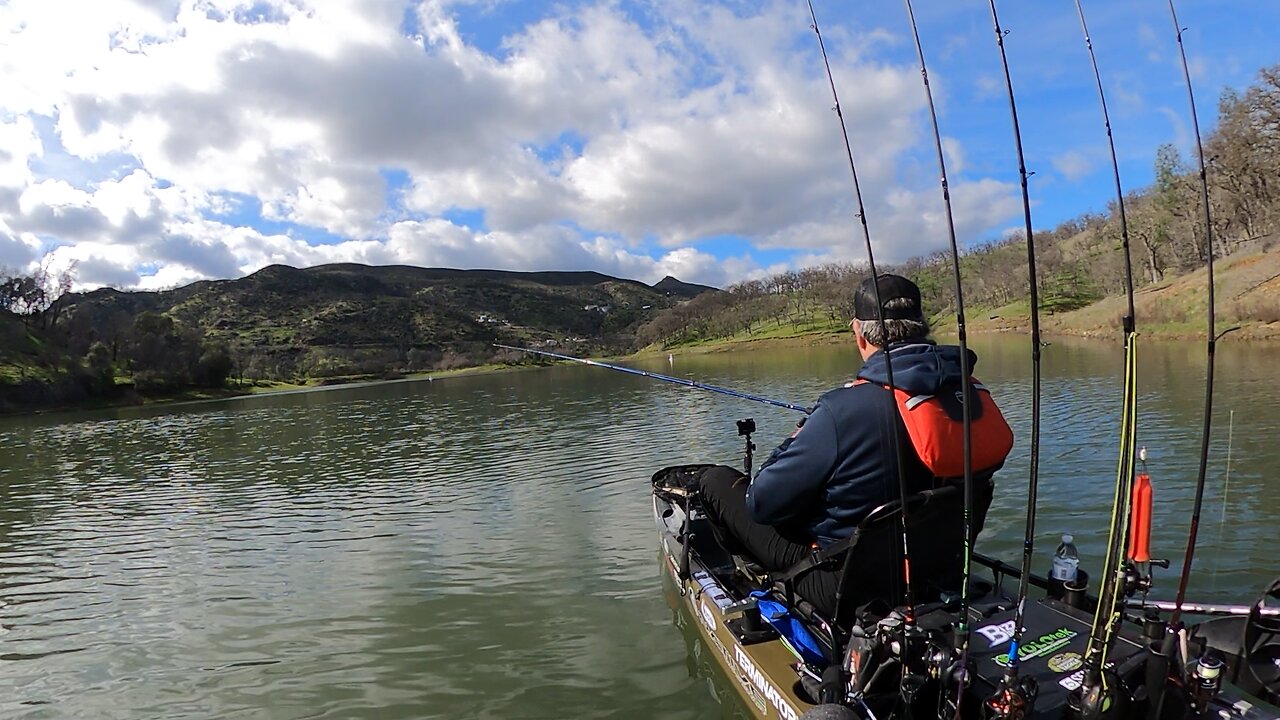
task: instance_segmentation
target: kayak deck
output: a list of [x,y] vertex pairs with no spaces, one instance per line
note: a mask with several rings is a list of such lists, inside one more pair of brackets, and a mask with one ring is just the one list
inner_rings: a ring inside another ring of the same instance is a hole
[[[751,623],[743,602],[760,586],[747,566],[722,548],[709,521],[695,510],[688,518],[679,497],[657,492],[653,497],[654,515],[662,545],[662,561],[672,604],[680,608],[686,632],[695,632],[704,654],[730,682],[743,707],[756,718],[796,720],[815,707],[820,672],[805,664],[766,623]],[[1093,617],[1089,613],[1048,597],[1028,603],[1020,653],[1019,676],[1034,678],[1039,690],[1030,718],[1063,718],[1071,694],[1083,681],[1083,659]],[[963,717],[982,717],[982,702],[995,692],[1010,663],[1008,649],[1013,627],[1016,601],[997,584],[977,579],[971,584],[970,651],[975,676],[960,706]],[[1280,720],[1280,711],[1227,685],[1213,701],[1208,713],[1225,720]],[[1147,641],[1135,630],[1126,626],[1108,657],[1108,668],[1123,678],[1143,672]],[[870,697],[868,711],[882,711]]]

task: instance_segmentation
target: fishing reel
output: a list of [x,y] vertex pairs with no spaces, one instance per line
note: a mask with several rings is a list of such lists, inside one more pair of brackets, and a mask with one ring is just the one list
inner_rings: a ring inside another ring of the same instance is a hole
[[952,718],[959,717],[963,698],[971,683],[974,673],[973,663],[970,659],[957,653],[952,649],[940,648],[933,659],[933,664],[939,681],[938,718]]
[[913,623],[907,623],[905,617],[895,611],[877,623],[876,630],[880,643],[888,650],[890,655],[901,663],[905,674],[916,674],[937,677],[937,673],[928,671],[933,664],[933,656],[929,633]]
[[1032,676],[1014,676],[1006,675],[996,693],[985,701],[983,707],[983,717],[987,720],[1023,720],[1031,713],[1040,688]]
[[1086,669],[1085,683],[1067,696],[1067,701],[1070,717],[1082,720],[1096,720],[1100,718],[1126,717],[1126,712],[1133,698],[1129,694],[1130,690],[1113,668],[1108,667],[1098,670]]
[[[961,665],[952,645],[939,634],[909,622],[898,610],[878,622],[875,628],[875,642],[884,649],[884,659],[867,684],[868,689],[885,666],[896,663],[900,669],[898,691],[899,701],[910,707],[923,700],[930,700],[938,689],[947,694],[957,687],[963,688],[967,678],[972,677],[972,669]],[[939,696],[939,704],[944,699]]]
[[[962,703],[973,681],[977,676],[974,662],[967,652],[951,643],[940,642],[935,646],[931,661],[932,670],[939,682],[939,690],[937,718],[957,718],[961,716]],[[963,637],[968,635],[969,631],[965,623],[961,621],[954,628],[953,637]],[[958,601],[958,597],[952,598],[944,594],[943,603],[948,604]]]
[[1154,588],[1154,574],[1151,569],[1156,566],[1166,570],[1170,565],[1170,560],[1150,558],[1142,562],[1136,562],[1132,560],[1127,560],[1124,565],[1123,593],[1125,597],[1131,597],[1139,593],[1145,595]]
[[1223,674],[1225,663],[1213,649],[1206,649],[1203,655],[1195,661],[1188,670],[1189,680],[1189,688],[1193,707],[1197,713],[1202,714],[1206,711],[1210,702],[1222,688]]

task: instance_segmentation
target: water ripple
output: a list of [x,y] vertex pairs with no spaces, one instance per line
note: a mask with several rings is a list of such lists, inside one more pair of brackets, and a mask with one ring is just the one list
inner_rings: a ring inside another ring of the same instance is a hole
[[[0,699],[0,716],[20,718],[395,717],[707,717],[720,712],[695,675],[660,590],[646,478],[661,465],[705,460],[739,465],[743,446],[732,421],[755,414],[762,451],[789,433],[797,416],[714,395],[578,366],[430,383],[400,383],[164,409],[146,409],[0,424],[0,443],[11,450],[0,465],[0,683],[13,690]],[[1101,558],[1099,533],[1113,479],[1117,382],[1088,351],[1058,344],[1047,350],[1041,502],[1043,536],[1075,531],[1088,563]],[[1192,585],[1205,601],[1231,600],[1258,587],[1272,560],[1257,541],[1277,512],[1274,478],[1276,414],[1235,415],[1230,489],[1215,483],[1206,504],[1204,568]],[[1151,446],[1161,512],[1178,519],[1157,527],[1156,543],[1178,557],[1198,441],[1197,405],[1179,394],[1181,379],[1170,376],[1143,386],[1142,441]],[[705,382],[808,403],[849,373],[847,348],[815,352],[682,359],[679,371]],[[982,548],[1011,556],[1021,544],[1029,380],[1021,362],[997,354],[980,366],[1017,429],[1019,448],[1003,473]],[[1227,361],[1222,375],[1256,400],[1249,407],[1276,406],[1274,385]],[[1223,477],[1227,415],[1223,414],[1212,474]]]

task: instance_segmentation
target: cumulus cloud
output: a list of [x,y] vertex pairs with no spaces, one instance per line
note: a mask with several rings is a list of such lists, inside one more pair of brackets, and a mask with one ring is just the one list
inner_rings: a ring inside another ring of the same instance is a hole
[[1055,169],[1069,181],[1074,182],[1083,178],[1093,171],[1096,163],[1078,151],[1069,151],[1053,157],[1051,161]]
[[9,270],[19,270],[28,267],[37,258],[37,249],[34,243],[24,240],[0,222],[0,269]]
[[[0,76],[6,87],[0,106],[0,262],[33,263],[43,256],[75,271],[81,286],[149,287],[244,274],[271,263],[367,262],[514,269],[588,269],[650,281],[666,276],[720,285],[769,271],[751,257],[755,249],[791,249],[795,262],[857,257],[855,210],[826,78],[808,40],[808,21],[798,6],[769,2],[753,6],[659,2],[639,11],[624,2],[579,2],[537,10],[543,15],[488,45],[475,40],[449,0],[97,0],[77,5],[75,22],[45,0],[13,0],[0,8]],[[883,31],[835,26],[829,34],[840,41],[832,59],[866,197],[889,260],[937,249],[946,230],[927,189],[902,176],[903,159],[921,139],[922,92],[914,65],[886,63],[869,52],[894,40]],[[1012,185],[967,174],[962,143],[947,139],[961,239],[978,238],[1016,209]],[[740,237],[741,251],[711,253],[699,247],[706,239]],[[484,225],[471,228],[448,219],[457,211],[479,211]]]

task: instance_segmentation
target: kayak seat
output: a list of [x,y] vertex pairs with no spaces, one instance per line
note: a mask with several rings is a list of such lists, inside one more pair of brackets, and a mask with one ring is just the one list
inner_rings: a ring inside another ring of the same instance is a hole
[[[823,549],[784,572],[771,576],[774,587],[803,615],[810,605],[817,616],[841,628],[848,628],[859,615],[871,611],[881,615],[901,604],[905,583],[900,519],[903,515],[903,501],[896,500],[877,507],[863,519],[849,537]],[[964,492],[960,482],[949,482],[906,498],[906,511],[913,599],[917,603],[932,603],[960,591],[964,573]],[[982,527],[995,490],[990,473],[974,480],[973,543]],[[818,570],[839,573],[834,591],[801,598],[795,588],[804,575]]]

